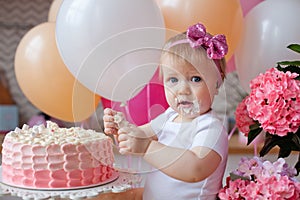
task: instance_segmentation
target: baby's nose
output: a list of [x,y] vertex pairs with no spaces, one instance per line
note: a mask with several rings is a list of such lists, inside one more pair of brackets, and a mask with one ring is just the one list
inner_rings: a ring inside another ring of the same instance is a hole
[[178,86],[178,93],[181,94],[189,94],[191,93],[191,89],[189,83],[188,85],[187,81],[182,81]]

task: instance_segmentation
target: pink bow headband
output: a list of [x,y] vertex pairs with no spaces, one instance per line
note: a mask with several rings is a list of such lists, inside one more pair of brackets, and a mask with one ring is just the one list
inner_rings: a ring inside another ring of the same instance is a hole
[[207,34],[206,29],[204,25],[200,23],[198,23],[194,25],[189,27],[186,33],[186,39],[184,39],[176,41],[168,46],[168,48],[170,48],[176,45],[180,44],[189,43],[192,48],[197,48],[202,47],[206,50],[208,58],[212,59],[215,63],[219,73],[219,83],[223,82],[222,81],[222,75],[223,73],[221,69],[219,60],[223,58],[227,54],[228,50],[228,46],[227,44],[225,35],[220,35],[220,34],[213,36]]

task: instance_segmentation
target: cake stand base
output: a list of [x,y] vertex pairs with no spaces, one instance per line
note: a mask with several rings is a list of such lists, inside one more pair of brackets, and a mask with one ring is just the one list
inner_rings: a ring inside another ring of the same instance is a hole
[[36,200],[43,199],[53,199],[58,198],[79,199],[90,198],[98,196],[100,193],[111,192],[116,193],[125,191],[132,188],[140,183],[142,179],[140,175],[123,172],[119,172],[119,177],[114,181],[104,185],[74,189],[66,190],[68,189],[58,190],[59,189],[53,190],[40,190],[23,188],[11,186],[4,183],[0,181],[0,196],[7,195],[16,196],[27,200],[32,199]]

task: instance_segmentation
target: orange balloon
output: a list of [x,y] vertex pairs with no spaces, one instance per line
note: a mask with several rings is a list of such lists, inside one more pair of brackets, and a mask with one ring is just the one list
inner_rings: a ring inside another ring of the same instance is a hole
[[199,22],[204,24],[206,27],[208,32],[214,35],[217,34],[225,34],[228,43],[229,49],[226,59],[229,60],[233,54],[240,40],[243,29],[243,14],[242,9],[240,4],[240,0],[187,0],[156,0],[159,6],[164,17],[166,29],[170,29],[167,33],[167,38],[168,38],[179,32],[183,32],[187,30],[188,27]]
[[51,5],[48,13],[48,22],[56,22],[56,18],[61,5],[63,0],[54,0]]
[[87,119],[96,109],[100,100],[100,96],[96,95],[78,82],[68,70],[61,58],[56,45],[55,32],[55,23],[46,22],[31,29],[21,40],[17,48],[15,59],[15,71],[17,80],[22,91],[32,104],[42,111],[51,116],[65,121],[76,122]]

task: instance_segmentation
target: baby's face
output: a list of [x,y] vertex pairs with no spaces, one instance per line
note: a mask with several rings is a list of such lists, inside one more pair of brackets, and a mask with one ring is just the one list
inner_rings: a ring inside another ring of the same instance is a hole
[[162,64],[163,79],[165,90],[166,98],[171,108],[172,108],[179,113],[179,118],[184,121],[189,121],[202,114],[210,110],[212,102],[212,95],[210,93],[211,90],[207,86],[204,75],[194,68],[191,64],[187,63],[174,64],[174,62],[170,65],[167,58]]

